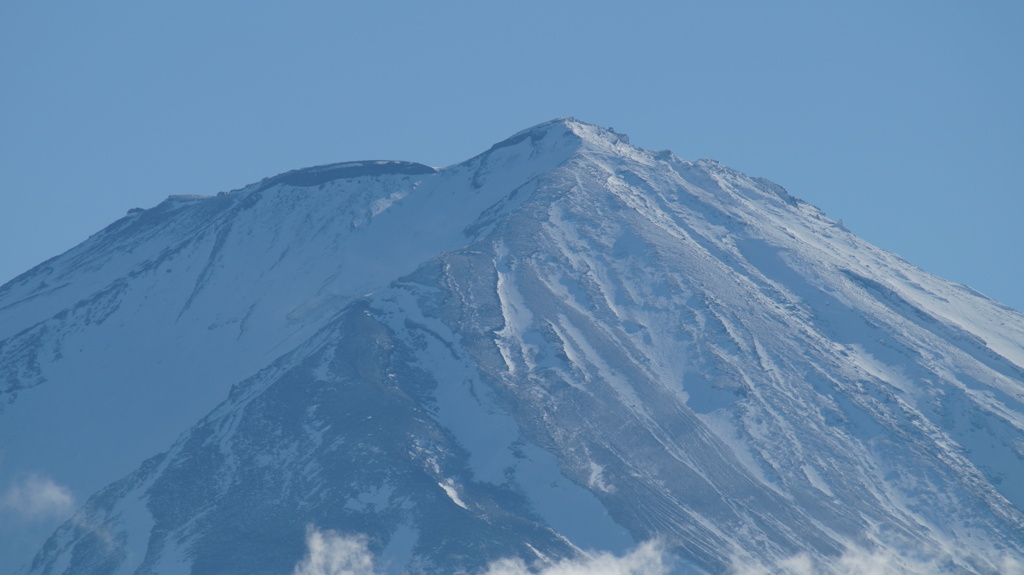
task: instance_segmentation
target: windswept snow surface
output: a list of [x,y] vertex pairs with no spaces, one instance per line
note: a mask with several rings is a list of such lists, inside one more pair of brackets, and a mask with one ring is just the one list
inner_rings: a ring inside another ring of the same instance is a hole
[[[598,551],[622,555],[643,542],[658,541],[679,571],[719,573],[746,566],[806,563],[839,574],[852,549],[953,573],[999,573],[1024,555],[1024,316],[963,286],[940,280],[864,242],[772,182],[754,179],[707,160],[692,162],[631,146],[622,134],[564,118],[525,130],[465,163],[439,169],[403,162],[359,162],[297,170],[212,198],[177,197],[116,222],[83,244],[0,287],[0,490],[31,476],[52,478],[85,504],[73,517],[29,517],[10,506],[0,509],[0,570],[30,573],[289,573],[303,557],[307,525],[358,536],[386,572],[481,572],[501,559],[543,567]],[[40,550],[32,564],[20,545]]]

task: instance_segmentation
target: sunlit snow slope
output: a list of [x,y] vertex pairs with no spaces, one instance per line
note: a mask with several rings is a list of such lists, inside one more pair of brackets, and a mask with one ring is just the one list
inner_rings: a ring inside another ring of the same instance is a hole
[[[471,573],[504,556],[539,565],[592,550],[621,551],[657,539],[680,572],[726,573],[740,565],[773,565],[796,555],[829,573],[851,549],[902,556],[948,573],[1000,573],[1024,555],[1024,316],[962,286],[946,282],[866,243],[776,186],[707,161],[690,162],[633,147],[619,134],[574,120],[557,120],[522,132],[463,164],[437,169],[404,162],[359,162],[298,170],[216,197],[175,196],[153,209],[133,212],[83,244],[0,287],[0,489],[5,489],[0,528],[0,570],[30,573],[289,573],[304,555],[307,526],[366,536],[382,572]],[[41,511],[27,504],[45,487],[66,497]]]

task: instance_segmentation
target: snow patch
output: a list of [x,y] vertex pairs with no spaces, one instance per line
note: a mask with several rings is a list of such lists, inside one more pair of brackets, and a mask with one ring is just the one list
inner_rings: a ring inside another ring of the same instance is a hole
[[469,509],[465,503],[464,503],[459,494],[455,482],[450,478],[446,478],[443,482],[439,482],[438,486],[442,488],[451,500],[460,507],[467,510]]
[[833,498],[834,494],[828,484],[821,477],[813,467],[807,464],[805,464],[800,467],[813,487]]
[[595,462],[591,461],[590,464],[590,475],[588,481],[588,486],[592,489],[597,489],[606,493],[613,493],[615,489],[614,485],[608,484],[603,475],[604,468]]

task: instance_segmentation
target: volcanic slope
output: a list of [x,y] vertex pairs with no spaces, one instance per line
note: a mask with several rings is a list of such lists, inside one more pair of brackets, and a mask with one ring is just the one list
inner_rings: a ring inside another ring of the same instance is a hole
[[947,573],[1004,573],[1024,558],[1024,444],[1024,316],[869,245],[776,185],[705,160],[693,162],[631,146],[621,134],[565,118],[523,131],[467,162],[441,169],[401,162],[361,162],[297,170],[215,198],[173,197],[155,208],[130,214],[77,248],[24,274],[0,290],[3,462],[6,482],[33,472],[94,496],[55,531],[24,571],[33,574],[80,573],[290,573],[303,556],[308,528],[362,536],[382,572],[477,573],[499,558],[518,557],[536,566],[602,549],[619,553],[655,539],[679,572],[723,573],[742,565],[812,564],[818,573],[840,572],[854,552]]

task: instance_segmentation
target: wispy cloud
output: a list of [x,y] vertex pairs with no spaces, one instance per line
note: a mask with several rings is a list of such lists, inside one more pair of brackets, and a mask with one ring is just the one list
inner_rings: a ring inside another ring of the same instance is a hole
[[[961,569],[951,568],[948,563],[949,557],[942,560],[937,558],[927,559],[906,557],[888,549],[881,549],[870,551],[857,548],[850,548],[839,558],[823,562],[816,560],[805,554],[800,554],[772,563],[736,560],[730,575],[933,575],[963,572]],[[1002,575],[1024,575],[1024,565],[1008,555],[997,559],[974,557],[982,563],[988,563]]]
[[[911,558],[888,549],[870,551],[851,547],[840,557],[822,560],[803,553],[768,563],[752,560],[734,560],[730,575],[936,575],[962,571],[950,568],[949,557],[931,559]],[[659,544],[648,541],[622,556],[605,553],[596,553],[577,559],[530,565],[518,558],[500,559],[475,575],[668,575],[673,562]],[[345,536],[333,531],[321,531],[311,526],[307,531],[308,554],[295,568],[292,575],[377,575],[374,565],[374,558],[367,545],[368,539],[363,535]],[[1024,575],[1024,564],[1009,555],[995,559],[990,557],[980,561],[1003,575]]]
[[50,478],[37,475],[29,475],[17,481],[8,488],[0,500],[3,507],[14,511],[26,519],[60,518],[68,516],[74,508],[74,499],[69,489],[55,482]]
[[293,575],[374,575],[373,557],[367,547],[367,540],[365,536],[344,536],[330,530],[321,531],[311,526],[307,528],[306,540],[308,551],[307,556],[293,569]]
[[[600,552],[578,560],[565,560],[539,567],[539,571],[533,570],[520,559],[502,559],[491,564],[480,575],[667,575],[663,552],[655,543],[645,543],[622,557]],[[367,537],[360,535],[348,536],[329,530],[321,531],[311,526],[307,528],[307,554],[294,569],[292,575],[376,575],[373,556],[367,546]]]

